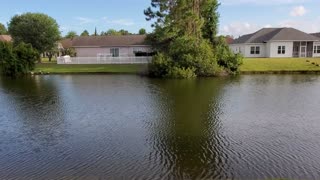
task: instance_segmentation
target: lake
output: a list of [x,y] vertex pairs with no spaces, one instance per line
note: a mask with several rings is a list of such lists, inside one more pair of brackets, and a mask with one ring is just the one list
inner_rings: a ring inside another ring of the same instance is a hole
[[320,179],[320,76],[314,75],[244,75],[236,77],[206,78],[194,80],[162,80],[130,75],[51,75],[49,76],[37,76],[14,79],[0,77],[0,179],[128,179],[266,179],[273,178]]

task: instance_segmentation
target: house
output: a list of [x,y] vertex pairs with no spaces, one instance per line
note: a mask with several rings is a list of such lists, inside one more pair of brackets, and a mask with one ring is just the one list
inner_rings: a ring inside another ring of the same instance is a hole
[[320,37],[303,32],[293,28],[264,28],[254,33],[245,35],[244,35],[233,41],[229,46],[234,53],[240,53],[246,57],[295,57],[320,57]]
[[11,42],[12,41],[12,37],[9,35],[0,35],[0,42]]
[[66,46],[75,48],[78,57],[130,57],[142,55],[148,55],[151,51],[151,46],[145,42],[146,36],[144,35],[124,35],[120,36],[88,36],[78,37],[74,38],[70,41],[61,42],[62,46]]

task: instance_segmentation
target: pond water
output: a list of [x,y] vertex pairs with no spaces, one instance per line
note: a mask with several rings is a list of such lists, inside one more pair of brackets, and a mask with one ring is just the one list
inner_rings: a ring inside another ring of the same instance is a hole
[[97,179],[252,179],[284,178],[305,179],[320,179],[320,76],[310,75],[245,75],[237,77],[211,78],[192,80],[163,80],[127,75],[51,75],[28,77],[16,79],[0,78],[0,179],[70,179],[74,178]]

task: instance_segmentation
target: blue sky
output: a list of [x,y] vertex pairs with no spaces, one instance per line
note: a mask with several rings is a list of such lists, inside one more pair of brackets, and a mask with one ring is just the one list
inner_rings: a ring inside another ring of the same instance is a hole
[[[56,0],[51,2],[40,0],[0,0],[2,7],[0,13],[0,23],[7,24],[12,16],[16,14],[20,14],[26,12],[40,12],[45,13],[56,19],[63,34],[65,34],[69,31],[73,30],[79,33],[86,29],[93,34],[95,26],[99,32],[112,28],[115,29],[125,29],[131,32],[137,32],[141,28],[145,28],[148,32],[152,31],[150,23],[145,21],[143,10],[149,6],[151,0],[96,0],[84,1]],[[219,29],[221,34],[228,34],[237,36],[253,32],[263,27],[294,27],[307,32],[320,32],[320,0],[220,0],[221,5],[219,11],[221,16]]]

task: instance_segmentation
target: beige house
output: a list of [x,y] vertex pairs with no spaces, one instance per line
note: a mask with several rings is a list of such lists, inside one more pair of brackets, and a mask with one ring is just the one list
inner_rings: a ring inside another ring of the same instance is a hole
[[89,36],[77,37],[71,40],[65,40],[65,42],[61,42],[62,46],[74,47],[77,53],[77,57],[130,57],[139,56],[139,54],[143,54],[145,56],[151,53],[151,46],[145,42],[146,36],[144,35],[125,35],[121,36]]

